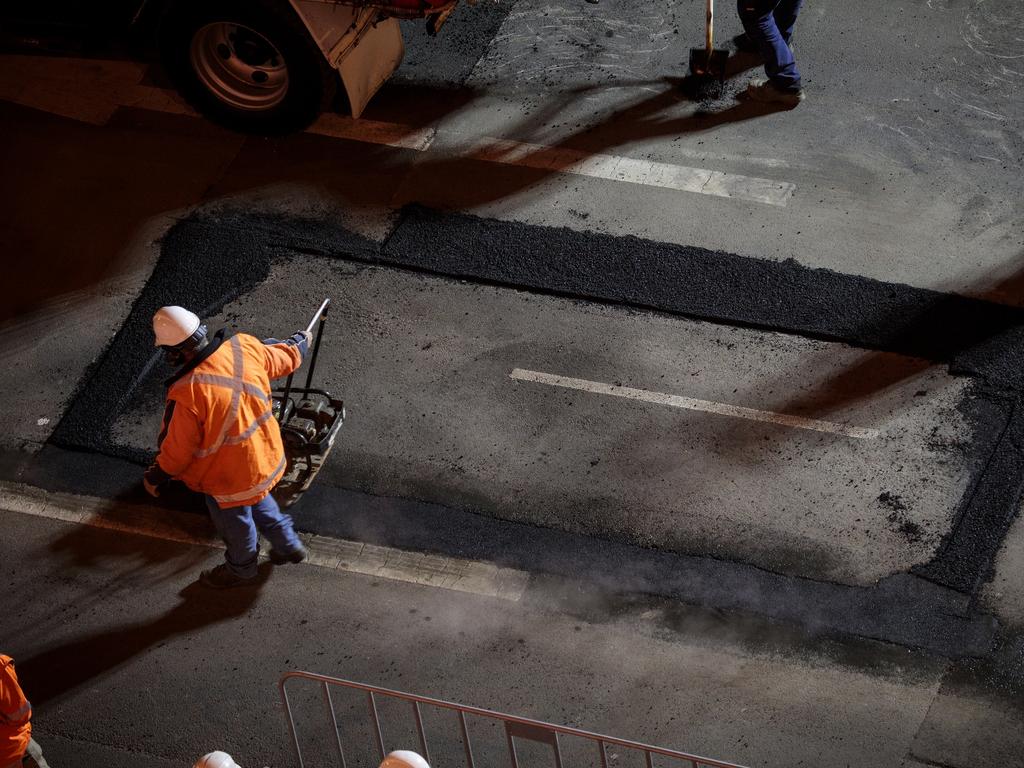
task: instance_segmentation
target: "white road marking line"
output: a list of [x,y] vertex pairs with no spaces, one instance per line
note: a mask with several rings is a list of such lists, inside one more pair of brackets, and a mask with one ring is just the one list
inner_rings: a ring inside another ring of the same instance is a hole
[[[176,114],[197,114],[173,91],[142,84],[146,66],[138,63],[77,59],[51,59],[15,54],[0,55],[0,99],[100,126],[106,124],[119,106]],[[797,189],[793,183],[661,162],[486,137],[475,140],[457,132],[443,132],[450,146],[459,147],[469,142],[468,148],[455,151],[455,156],[495,163],[721,197],[784,207]],[[306,132],[342,139],[425,152],[430,149],[439,133],[435,127],[419,128],[402,124],[350,118],[328,113],[320,117]]]
[[513,379],[601,394],[744,419],[845,436],[857,439],[876,439],[880,433],[877,429],[856,427],[830,422],[686,397],[540,372],[516,368],[508,375]]
[[[300,534],[309,552],[309,564],[330,569],[515,601],[520,601],[530,576],[527,572],[496,566],[490,563],[438,556],[315,535]],[[0,485],[0,510],[169,541],[220,549],[224,548],[207,517],[141,506],[124,504],[94,497],[44,491],[35,487],[3,481]]]
[[738,199],[784,207],[797,188],[792,183],[620,156],[588,153],[576,150],[497,139],[485,138],[478,141],[460,156],[478,160],[638,184],[648,186]]

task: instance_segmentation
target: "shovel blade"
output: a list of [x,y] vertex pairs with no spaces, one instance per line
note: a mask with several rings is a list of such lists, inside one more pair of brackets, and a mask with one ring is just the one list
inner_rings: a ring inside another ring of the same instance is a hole
[[689,55],[689,69],[693,76],[724,79],[726,70],[726,65],[729,55],[728,50],[718,49],[708,50],[704,48],[691,49]]

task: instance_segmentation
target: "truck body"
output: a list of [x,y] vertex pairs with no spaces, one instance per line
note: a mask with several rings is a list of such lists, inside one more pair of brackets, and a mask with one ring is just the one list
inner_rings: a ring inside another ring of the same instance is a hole
[[111,0],[98,4],[81,0],[50,0],[46,3],[11,3],[0,12],[0,30],[8,37],[34,33],[37,29],[111,37],[126,36],[154,47],[174,86],[195,109],[216,122],[247,133],[280,134],[304,128],[324,110],[335,108],[338,95],[345,95],[350,114],[359,118],[370,99],[400,65],[405,51],[398,19],[422,18],[434,35],[457,5],[458,0]]

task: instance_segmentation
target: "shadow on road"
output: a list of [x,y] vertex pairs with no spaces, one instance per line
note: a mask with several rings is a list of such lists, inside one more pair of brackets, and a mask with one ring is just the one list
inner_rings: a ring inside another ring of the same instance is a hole
[[144,492],[140,483],[138,489],[122,493],[112,498],[107,508],[94,514],[85,524],[71,528],[50,543],[48,549],[51,554],[61,556],[65,565],[74,568],[86,568],[94,566],[100,561],[113,558],[122,561],[129,560],[137,562],[133,571],[152,574],[152,565],[167,564],[173,567],[163,578],[169,579],[189,570],[195,565],[207,559],[208,553],[153,545],[153,541],[136,535],[101,537],[94,535],[97,528],[117,531],[123,526],[128,532],[136,527],[139,506],[178,512],[184,511],[198,513],[194,515],[168,515],[159,522],[172,532],[166,539],[175,540],[205,539],[213,535],[213,528],[201,496],[190,491],[180,483],[169,483],[159,499],[154,499]]
[[[120,79],[92,81],[77,60],[69,60],[66,70],[54,68],[61,56],[38,55],[26,59],[47,65],[37,84],[23,71],[0,78],[0,157],[5,171],[0,189],[0,229],[6,234],[6,250],[19,256],[8,265],[7,282],[18,287],[0,307],[0,354],[17,354],[29,349],[33,336],[70,322],[79,314],[88,317],[112,312],[110,297],[122,291],[130,292],[152,267],[150,246],[178,214],[209,199],[208,191],[233,170],[247,149],[266,159],[268,140],[230,132],[204,120],[118,104],[118,95],[101,90],[125,90],[129,99],[138,97],[133,88],[165,87],[157,68],[132,63],[145,74],[117,75]],[[471,88],[397,84],[378,95],[380,118],[426,126],[471,103],[479,94]],[[387,194],[378,200],[373,185],[352,184],[353,202],[372,206],[387,202]],[[307,178],[329,160],[308,164],[299,161],[292,169]],[[59,101],[68,116],[82,109],[79,119],[49,113],[48,103]],[[287,174],[275,178],[262,175],[254,186],[270,186]],[[282,148],[301,140],[302,135],[279,140],[274,146]]]
[[[1005,317],[992,317],[989,322],[980,322],[970,302],[957,294],[935,294],[935,302],[901,318],[884,329],[891,347],[918,352],[922,357],[898,356],[888,352],[866,351],[852,364],[833,375],[815,390],[783,399],[770,406],[775,411],[809,416],[827,416],[916,377],[938,362],[949,366],[952,373],[980,374],[982,379],[997,386],[1020,387],[1024,382],[1024,374],[1016,363],[1024,352],[1013,343],[1003,344],[1000,339],[1007,333],[1013,334],[1020,326],[1020,313],[1011,306],[994,310]],[[1024,300],[1024,252],[1015,271],[991,285],[976,281],[963,287],[963,294],[992,303],[1016,305]],[[778,381],[766,380],[759,386],[760,391],[783,390]],[[877,318],[863,317],[859,322],[865,325],[876,325]]]
[[449,156],[415,158],[410,162],[385,158],[390,174],[415,180],[391,200],[396,207],[411,203],[438,204],[422,196],[443,189],[444,207],[470,209],[512,197],[556,175],[586,163],[591,156],[617,151],[635,142],[714,131],[722,126],[759,119],[787,109],[781,106],[750,101],[743,97],[696,106],[687,94],[687,84],[682,78],[663,78],[634,84],[661,88],[656,93],[603,115],[598,122],[552,140],[547,126],[587,94],[601,87],[590,86],[559,94],[559,100],[551,101],[536,114],[503,132],[504,136],[516,139],[475,139],[454,148]]
[[[655,95],[600,116],[597,124],[554,140],[547,126],[551,118],[574,106],[596,86],[555,94],[536,114],[502,132],[502,136],[533,137],[544,148],[515,158],[516,172],[510,174],[503,143],[469,135],[454,157],[434,159],[366,146],[365,158],[328,154],[312,159],[301,148],[309,134],[270,140],[231,133],[196,118],[123,108],[111,101],[107,124],[89,125],[6,102],[0,103],[0,132],[4,133],[5,186],[0,224],[8,233],[10,250],[19,254],[11,279],[23,289],[0,309],[0,326],[7,325],[12,340],[31,329],[61,323],[69,312],[95,302],[95,295],[118,290],[148,267],[139,235],[153,222],[200,202],[288,182],[323,183],[355,209],[394,206],[397,185],[408,175],[450,183],[449,171],[464,180],[453,185],[464,198],[458,203],[470,208],[517,194],[580,161],[580,153],[597,153],[646,139],[700,132],[770,114],[778,108],[742,102],[717,112],[698,108],[693,114],[672,117],[659,113],[688,104],[679,79],[661,78],[643,84],[662,89]],[[372,103],[366,117],[420,130],[466,109],[484,94],[473,88],[396,81],[385,86]],[[140,85],[164,86],[157,67],[148,67]],[[79,97],[76,76],[72,64],[61,87]],[[748,68],[742,56],[730,59],[731,75]],[[54,86],[54,73],[48,70],[41,87]],[[44,179],[71,179],[58,188]],[[39,60],[61,57],[40,49]],[[337,140],[316,137],[318,148]],[[245,165],[254,156],[260,159],[252,169]],[[362,175],[373,183],[354,183]],[[408,202],[420,197],[411,189]],[[481,167],[480,154],[491,160]],[[468,171],[475,183],[464,183]]]
[[[205,542],[215,538],[215,532],[203,505],[203,514],[189,515],[176,514],[162,515],[161,509],[180,511],[189,509],[196,496],[187,490],[172,483],[168,492],[158,500],[151,499],[140,487],[137,492],[122,492],[93,512],[83,524],[60,527],[60,534],[49,540],[33,554],[41,562],[54,563],[48,578],[73,578],[79,574],[98,573],[103,576],[84,580],[73,601],[63,606],[54,603],[49,614],[28,619],[16,614],[8,617],[12,636],[26,636],[41,641],[60,631],[68,608],[76,615],[86,615],[129,594],[153,587],[160,589],[168,583],[181,583],[183,577],[195,576],[216,551],[204,546],[182,546],[181,543]],[[143,515],[160,528],[153,538],[137,534]]]
[[115,671],[157,644],[179,635],[194,633],[206,627],[244,617],[257,602],[271,566],[265,563],[261,568],[259,582],[255,586],[221,591],[210,590],[196,582],[180,591],[181,603],[155,620],[131,624],[79,638],[19,660],[18,671],[24,687],[36,707],[44,706],[90,682],[94,682]]

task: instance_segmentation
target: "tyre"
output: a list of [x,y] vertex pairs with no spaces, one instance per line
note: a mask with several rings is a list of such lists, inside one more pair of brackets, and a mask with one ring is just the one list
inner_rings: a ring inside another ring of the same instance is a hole
[[184,0],[170,3],[159,25],[159,51],[166,71],[183,97],[198,111],[215,122],[242,132],[274,135],[299,130],[309,125],[321,112],[330,107],[337,91],[338,74],[332,69],[287,0]]

